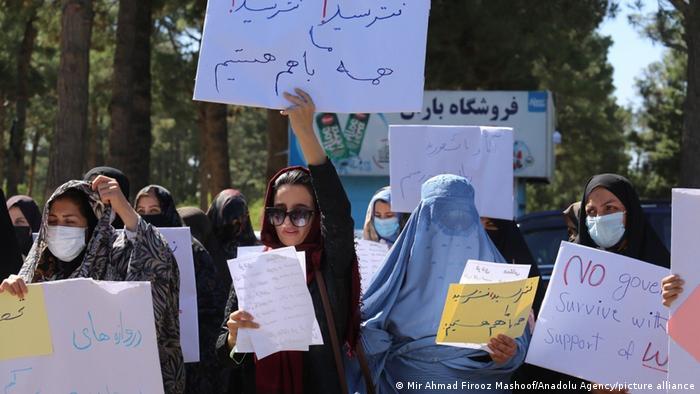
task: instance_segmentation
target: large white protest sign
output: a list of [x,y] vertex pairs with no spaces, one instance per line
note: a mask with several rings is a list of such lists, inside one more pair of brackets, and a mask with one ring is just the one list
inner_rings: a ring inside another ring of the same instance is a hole
[[648,263],[611,253],[566,242],[562,242],[552,276],[538,318],[525,362],[602,384],[631,383],[645,386],[637,392],[658,392],[667,377],[668,365],[666,324],[668,319],[668,312],[661,304],[661,279],[668,274],[668,270]]
[[0,385],[4,393],[163,393],[163,387],[157,345],[150,282],[98,282],[88,279],[72,279],[38,284],[43,288],[53,350],[51,355],[18,358],[0,362]]
[[373,277],[377,271],[378,271],[385,259],[389,249],[387,244],[360,239],[356,241],[356,251],[358,259],[361,282],[361,287],[362,293],[365,293],[370,284]]
[[196,100],[272,108],[285,108],[291,105],[283,96],[283,92],[292,92],[295,87],[304,89],[314,98],[318,112],[385,112],[420,111],[422,106],[429,0],[392,0],[380,2],[369,0],[342,1],[336,0],[208,0],[194,94]]
[[189,227],[181,227],[177,228],[158,228],[158,230],[166,239],[177,261],[180,274],[180,296],[179,300],[180,316],[180,327],[181,345],[185,362],[198,362],[200,357],[199,350],[198,309],[196,282],[192,250],[192,239]]
[[512,220],[513,216],[513,136],[512,129],[474,126],[408,126],[390,125],[390,159],[392,210],[399,212],[412,212],[417,206],[420,200],[422,183],[434,176],[441,174],[451,174],[465,177],[470,180],[475,190],[475,203],[480,216]]
[[[700,346],[696,336],[700,328],[700,318],[698,312],[700,308],[700,272],[697,268],[700,251],[700,242],[698,242],[697,221],[700,216],[700,189],[674,189],[672,193],[672,235],[671,272],[680,276],[685,282],[683,291],[671,306],[671,316],[669,324],[670,337],[669,344],[669,382],[683,384],[695,383],[696,387],[700,386]],[[670,388],[669,392],[679,392],[688,390]]]
[[228,261],[238,302],[239,309],[250,313],[261,327],[257,329],[239,329],[235,352],[255,352],[259,359],[280,351],[294,350],[299,351],[308,351],[309,345],[322,344],[322,340],[316,319],[313,304],[304,277],[304,271],[300,265],[300,257],[293,247],[289,247],[258,254],[252,254]]

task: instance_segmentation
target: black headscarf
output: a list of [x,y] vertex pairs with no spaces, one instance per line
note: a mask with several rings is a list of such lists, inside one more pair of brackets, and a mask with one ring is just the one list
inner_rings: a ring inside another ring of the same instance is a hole
[[666,268],[670,268],[670,256],[669,252],[647,220],[641,206],[638,195],[631,182],[624,177],[616,174],[602,174],[592,177],[587,183],[580,208],[578,228],[579,233],[575,243],[591,247],[598,247],[592,239],[587,229],[585,206],[592,191],[598,187],[603,187],[615,195],[623,204],[626,210],[626,230],[622,240],[627,241],[619,244],[624,245],[623,249],[614,252],[626,256]]
[[[251,246],[259,244],[254,232],[251,222],[247,203],[243,194],[234,189],[225,189],[216,196],[207,212],[207,215],[212,225],[214,235],[225,253],[228,259],[235,258],[238,246]],[[231,223],[236,219],[242,219],[242,226],[236,235]]]
[[198,208],[194,207],[184,207],[176,209],[181,218],[185,226],[189,226],[192,236],[194,237],[202,243],[209,252],[209,246],[214,239],[212,227],[211,223],[205,212]]
[[[512,220],[494,219],[488,219],[497,229],[486,229],[490,239],[507,262],[515,264],[530,264],[530,268],[529,277],[540,277],[540,271],[516,223]],[[537,316],[546,291],[540,280],[533,305],[534,314]]]
[[157,227],[183,227],[183,222],[177,211],[175,203],[171,193],[163,187],[158,185],[150,185],[141,189],[137,194],[134,200],[134,207],[136,207],[140,198],[153,192],[159,203],[161,211],[161,214],[147,215],[140,215],[145,221]]
[[13,207],[19,208],[29,224],[32,232],[37,233],[41,226],[41,212],[37,204],[31,197],[23,195],[15,195],[7,200],[6,206],[8,210]]
[[28,226],[17,226],[16,224],[14,229],[21,253],[26,256],[29,252],[33,244],[33,238],[32,233],[38,233],[41,226],[41,212],[35,201],[31,197],[23,195],[17,195],[10,198],[6,204],[8,211],[14,207],[18,208],[22,213],[28,224]]
[[[224,189],[214,199],[206,214],[211,225],[212,231],[212,240],[208,244],[211,249],[209,251],[213,258],[219,272],[222,281],[226,287],[230,289],[232,281],[227,261],[237,257],[237,247],[242,246],[253,246],[259,244],[251,224],[246,198],[238,191],[234,189]],[[240,219],[243,218],[243,223],[239,233],[235,234],[232,224],[234,219]]]
[[18,273],[23,263],[19,245],[15,236],[15,230],[9,215],[8,208],[5,202],[5,197],[4,193],[0,188],[0,252],[0,282],[10,275]]
[[[84,181],[92,182],[98,175],[103,175],[115,179],[119,185],[122,192],[127,199],[129,199],[130,187],[129,180],[123,172],[115,168],[106,166],[99,166],[101,167],[96,167],[88,171],[83,178]],[[123,221],[117,215],[111,225],[115,228],[120,229],[124,227]]]

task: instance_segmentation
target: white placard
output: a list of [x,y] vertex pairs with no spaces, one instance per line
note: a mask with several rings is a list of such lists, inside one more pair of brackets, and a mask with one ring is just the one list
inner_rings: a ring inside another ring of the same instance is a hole
[[374,275],[378,271],[385,259],[389,249],[387,244],[361,239],[362,240],[357,240],[356,251],[358,259],[361,282],[361,288],[363,295],[369,286]]
[[302,88],[313,97],[318,112],[385,112],[420,111],[422,106],[429,0],[391,0],[380,2],[372,0],[356,0],[351,2],[335,0],[209,0],[206,15],[193,99],[206,101],[280,109],[291,105],[283,96],[283,92],[293,92],[293,88]]
[[668,270],[648,263],[623,256],[566,242],[562,242],[527,355],[526,362],[601,384],[635,383],[637,389],[631,387],[631,392],[657,392],[664,389],[668,368],[668,337],[666,331],[668,312],[661,304],[661,279],[668,274]]
[[178,265],[180,277],[180,286],[179,290],[180,326],[181,346],[183,353],[184,362],[198,362],[200,358],[199,349],[198,312],[196,281],[194,267],[194,261],[192,251],[192,239],[189,227],[174,227],[172,228],[158,228],[158,230],[166,239],[173,253]]
[[237,257],[243,257],[252,254],[258,254],[263,252],[265,247],[264,245],[254,245],[256,246],[238,247],[237,250]]
[[247,352],[254,351],[259,359],[280,351],[296,350],[301,351],[308,351],[308,347],[314,343],[314,335],[315,315],[313,305],[300,264],[299,256],[292,246],[254,255],[250,255],[228,261],[240,309],[249,312],[261,327],[257,329],[239,329],[236,347],[236,352]]
[[389,133],[391,163],[390,161],[392,209],[397,212],[411,212],[419,205],[422,184],[433,176],[444,174],[450,174],[462,176],[470,180],[475,190],[475,203],[480,216],[494,218],[513,220],[513,133],[511,128],[502,128],[471,126],[407,126],[391,125]]
[[[697,315],[699,305],[697,294],[693,294],[700,285],[700,272],[697,268],[700,254],[700,244],[698,240],[697,223],[700,216],[700,189],[673,189],[672,194],[672,213],[671,272],[680,276],[685,282],[683,291],[671,306],[671,314],[672,324],[676,324],[676,319],[681,319],[678,323],[695,327],[692,331],[697,332],[700,319],[691,317]],[[684,337],[681,344],[669,337],[669,382],[676,384],[695,384],[696,388],[700,386],[700,363],[697,358],[699,354],[697,345],[692,346],[697,340],[695,334],[691,337]],[[696,313],[684,314],[676,314],[680,307],[691,308]],[[686,392],[688,390],[670,388],[669,393]],[[683,344],[691,348],[686,349]],[[696,296],[690,299],[691,294]]]
[[29,357],[10,360],[0,362],[0,386],[8,393],[164,393],[157,346],[150,282],[98,282],[88,279],[72,279],[41,283],[43,288],[53,347],[53,354],[47,356]]
[[465,268],[459,282],[461,284],[486,283],[496,283],[520,280],[528,278],[529,273],[531,266],[526,264],[513,264],[489,262],[469,259],[466,264]]

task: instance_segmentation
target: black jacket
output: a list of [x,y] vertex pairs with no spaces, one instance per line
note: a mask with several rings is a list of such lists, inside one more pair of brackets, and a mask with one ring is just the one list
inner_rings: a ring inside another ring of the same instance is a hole
[[[354,238],[354,224],[351,214],[351,206],[334,166],[328,160],[325,164],[309,167],[313,181],[313,185],[321,215],[322,234],[324,239],[324,252],[321,269],[329,295],[338,337],[341,344],[346,332],[347,318],[351,302],[352,265],[355,259]],[[314,280],[309,287],[317,319],[323,335],[324,346],[311,346],[304,358],[304,393],[334,393],[341,392],[326,317],[317,284]],[[229,314],[238,309],[235,291],[232,286],[226,308],[225,317],[217,344],[217,353],[220,363],[230,377],[227,393],[255,393],[255,366],[253,354],[237,355],[244,358],[238,365],[228,356],[230,352],[226,343],[228,331],[226,324]]]

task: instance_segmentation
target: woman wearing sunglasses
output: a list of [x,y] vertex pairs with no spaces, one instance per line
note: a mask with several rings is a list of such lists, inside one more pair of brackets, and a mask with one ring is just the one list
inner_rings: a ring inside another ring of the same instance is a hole
[[280,113],[288,116],[293,130],[298,139],[309,168],[293,167],[283,169],[270,180],[265,199],[265,215],[260,238],[268,249],[295,246],[298,251],[306,251],[307,285],[313,301],[316,316],[322,332],[324,345],[310,347],[308,352],[279,352],[258,361],[253,354],[242,354],[233,352],[239,328],[258,328],[255,317],[239,309],[235,292],[232,287],[226,310],[227,317],[217,344],[217,351],[221,360],[230,370],[231,378],[227,393],[331,393],[346,392],[341,356],[344,343],[354,346],[359,328],[359,301],[360,287],[358,266],[354,246],[353,223],[350,204],[336,171],[316,138],[312,125],[315,108],[310,95],[296,88],[296,95],[285,93],[285,97],[293,105]]

